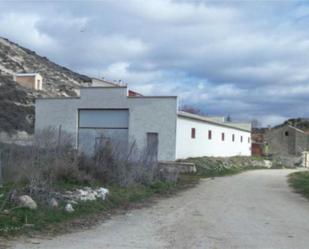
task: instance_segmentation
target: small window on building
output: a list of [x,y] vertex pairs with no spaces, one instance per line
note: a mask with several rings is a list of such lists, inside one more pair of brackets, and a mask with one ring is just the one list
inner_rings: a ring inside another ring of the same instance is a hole
[[223,132],[221,135],[221,140],[224,141],[225,139],[225,134]]
[[196,135],[196,132],[195,128],[191,128],[191,138],[194,139],[195,139]]
[[285,136],[289,136],[289,132],[287,131],[285,131]]
[[232,134],[232,142],[236,141],[235,140],[235,134]]
[[243,136],[241,136],[240,138],[241,144],[243,141]]
[[212,131],[210,130],[208,130],[208,139],[211,140],[212,138]]
[[252,142],[251,141],[250,137],[248,137],[248,143]]

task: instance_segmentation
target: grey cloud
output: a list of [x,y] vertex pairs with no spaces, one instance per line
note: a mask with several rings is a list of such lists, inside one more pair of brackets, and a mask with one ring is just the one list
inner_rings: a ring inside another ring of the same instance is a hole
[[105,1],[7,2],[0,2],[0,34],[40,53],[61,64],[80,72],[96,76],[103,76],[116,80],[120,79],[130,84],[131,87],[147,94],[179,94],[181,102],[198,106],[210,114],[230,114],[236,118],[243,119],[259,118],[265,124],[278,122],[283,119],[294,116],[307,116],[309,112],[305,107],[308,103],[309,58],[308,4],[301,2],[222,1],[218,2],[202,0],[191,1],[187,0],[170,1],[160,0],[137,0],[119,1],[105,0]]

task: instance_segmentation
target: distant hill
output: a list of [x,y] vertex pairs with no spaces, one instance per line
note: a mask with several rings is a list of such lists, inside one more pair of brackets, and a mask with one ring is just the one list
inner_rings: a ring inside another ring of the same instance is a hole
[[297,128],[306,132],[308,132],[309,130],[309,118],[292,118],[287,120],[283,123],[279,125],[274,127],[275,128],[277,128],[285,125],[288,124]]
[[[78,89],[80,85],[91,82],[91,78],[74,72],[66,68],[52,62],[45,57],[39,56],[35,52],[23,47],[4,38],[0,38],[0,132],[4,132],[12,134],[18,131],[24,131],[28,133],[33,133],[34,123],[34,99],[38,96],[76,96],[76,89]],[[39,92],[22,87],[12,80],[15,73],[21,73],[23,72],[39,72],[43,78],[44,90]]]

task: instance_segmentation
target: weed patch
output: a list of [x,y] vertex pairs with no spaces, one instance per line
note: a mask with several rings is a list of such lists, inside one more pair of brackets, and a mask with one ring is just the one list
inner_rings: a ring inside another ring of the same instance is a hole
[[[261,164],[262,166],[262,161],[260,158],[246,157],[233,157],[227,158],[205,157],[199,157],[195,158],[189,158],[184,161],[194,163],[197,169],[197,175],[201,177],[214,177],[230,175],[240,173],[247,170],[254,169],[266,168],[258,165]],[[255,165],[252,163],[255,162]]]
[[[177,183],[169,183],[158,181],[148,186],[140,184],[124,187],[117,186],[117,185],[108,187],[110,193],[107,199],[105,200],[98,199],[94,201],[83,201],[74,206],[75,211],[71,213],[66,212],[62,205],[57,209],[51,209],[46,205],[40,205],[37,210],[31,210],[24,208],[16,208],[8,202],[4,208],[5,212],[0,212],[0,236],[14,235],[34,231],[54,231],[58,228],[61,229],[61,224],[68,222],[72,222],[77,219],[86,219],[90,216],[103,215],[115,209],[128,207],[131,203],[137,203],[145,201],[155,195],[159,196],[163,196],[191,186],[198,182],[198,178],[183,175]],[[0,203],[9,193],[10,187],[8,186],[0,188]],[[61,185],[68,189],[72,189],[74,185]]]
[[288,181],[290,185],[296,192],[301,194],[307,198],[309,199],[309,171],[304,171],[302,172],[297,172],[293,173],[288,176]]

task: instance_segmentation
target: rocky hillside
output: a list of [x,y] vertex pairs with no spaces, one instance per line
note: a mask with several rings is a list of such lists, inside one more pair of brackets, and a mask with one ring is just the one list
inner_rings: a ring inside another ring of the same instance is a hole
[[[34,99],[38,96],[76,96],[76,91],[80,85],[87,83],[91,81],[89,77],[76,73],[66,68],[52,62],[45,57],[39,56],[35,52],[20,46],[6,39],[0,37],[0,132],[4,132],[12,134],[18,131],[25,131],[28,133],[33,133],[34,107]],[[39,92],[27,89],[22,87],[12,80],[14,73],[20,73],[22,72],[39,72],[43,78],[43,86],[44,90]]]
[[4,38],[0,38],[0,68],[1,74],[8,75],[12,76],[14,73],[23,72],[39,72],[43,76],[44,86],[48,94],[55,95],[75,95],[74,89],[83,83],[92,81],[89,77],[76,73],[66,68],[56,64],[52,62],[45,57],[39,56],[35,52],[20,46]]
[[28,133],[33,133],[33,125],[34,109],[33,102],[34,96],[32,92],[20,86],[12,80],[10,76],[0,76],[0,130],[5,132],[10,133],[18,131],[25,131]]
[[297,128],[306,132],[308,132],[309,130],[309,118],[292,118],[294,119],[289,119],[287,120],[283,123],[279,125],[274,127],[275,128],[277,128],[285,125],[288,124]]

